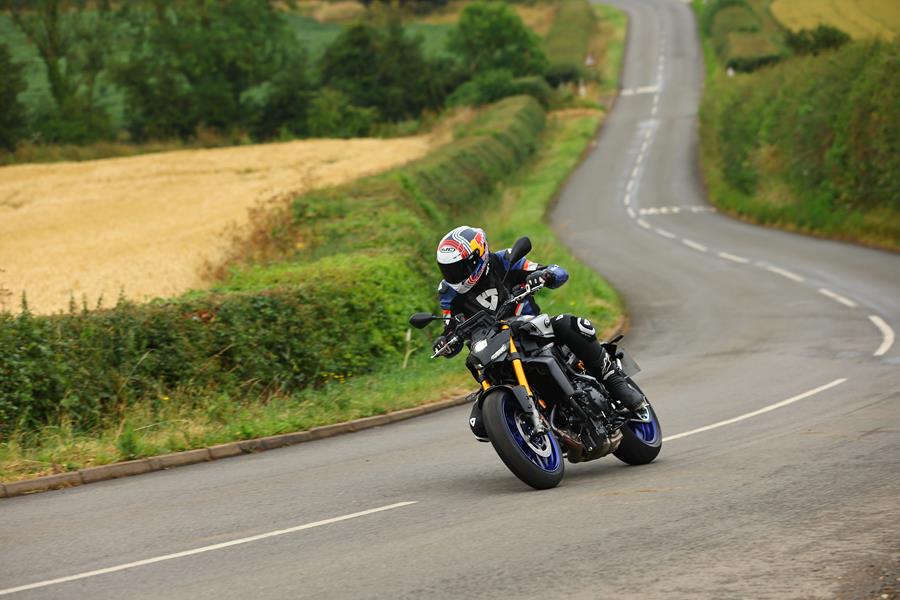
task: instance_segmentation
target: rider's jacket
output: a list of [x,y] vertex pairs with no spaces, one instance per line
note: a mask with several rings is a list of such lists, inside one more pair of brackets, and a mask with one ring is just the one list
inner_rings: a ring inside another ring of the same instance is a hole
[[[568,280],[568,273],[558,265],[541,265],[523,258],[511,265],[509,261],[511,248],[489,254],[488,268],[472,289],[463,294],[458,293],[443,280],[437,288],[444,316],[456,317],[460,315],[467,318],[485,308],[495,312],[510,296],[510,290],[523,283],[530,272],[543,269],[549,270],[554,276],[553,282],[546,285],[550,288],[558,288]],[[515,315],[535,315],[540,313],[539,306],[530,298],[516,307]]]

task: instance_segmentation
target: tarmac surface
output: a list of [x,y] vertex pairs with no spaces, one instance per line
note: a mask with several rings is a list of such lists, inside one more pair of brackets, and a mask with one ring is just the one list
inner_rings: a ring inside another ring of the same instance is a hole
[[500,597],[543,598],[858,598],[875,593],[867,573],[894,573],[900,549],[900,346],[890,341],[900,322],[900,256],[756,227],[710,212],[698,175],[696,117],[704,67],[690,7],[676,0],[611,0],[631,16],[622,93],[594,148],[571,179],[551,218],[561,238],[624,293],[632,321],[625,345],[644,369],[637,379],[652,401],[667,437],[656,463],[630,468],[612,458],[567,467],[566,478],[554,491],[533,492],[509,473],[489,445],[474,442],[466,424],[467,406],[397,424],[284,449],[0,502],[0,595],[25,598],[426,598]]

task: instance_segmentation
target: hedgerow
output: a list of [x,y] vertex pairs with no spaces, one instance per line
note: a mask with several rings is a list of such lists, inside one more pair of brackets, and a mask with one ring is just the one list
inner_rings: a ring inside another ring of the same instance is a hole
[[550,64],[546,71],[545,76],[551,85],[559,85],[560,83],[576,81],[585,76],[584,63],[596,25],[596,17],[588,0],[561,0],[556,17],[545,39],[545,47]]
[[430,260],[434,238],[470,207],[490,199],[495,184],[514,171],[533,152],[544,124],[544,109],[531,97],[514,97],[495,104],[459,132],[460,139],[405,167],[351,184],[298,197],[272,219],[261,251],[248,253],[248,257],[266,256],[267,263],[247,261],[232,268],[229,276],[215,289],[142,305],[121,301],[115,308],[48,316],[0,313],[0,437],[64,421],[77,431],[88,431],[117,418],[127,407],[140,403],[152,409],[173,395],[201,399],[222,392],[256,397],[314,387],[330,379],[364,373],[401,352],[409,313],[433,308],[435,274]]
[[849,44],[836,51],[794,58],[750,74],[727,78],[721,75],[711,83],[716,91],[705,93],[701,111],[701,135],[713,184],[721,177],[722,188],[716,196],[726,207],[764,222],[791,226],[808,231],[872,241],[900,248],[900,51],[900,40],[889,44],[878,42]]

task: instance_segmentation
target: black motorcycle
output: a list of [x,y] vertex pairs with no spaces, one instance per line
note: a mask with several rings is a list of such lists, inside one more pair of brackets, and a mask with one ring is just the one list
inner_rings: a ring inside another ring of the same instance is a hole
[[[432,358],[446,354],[459,343],[466,342],[470,351],[465,364],[481,387],[473,414],[480,412],[485,433],[503,462],[522,481],[538,490],[557,486],[564,475],[564,457],[573,463],[590,461],[612,454],[625,463],[636,465],[651,463],[660,452],[662,441],[661,428],[652,406],[647,402],[636,411],[630,411],[611,398],[601,382],[587,373],[583,364],[566,346],[556,343],[548,315],[513,317],[515,307],[544,286],[540,284],[514,290],[512,297],[494,312],[483,310],[462,321],[451,321],[448,343],[436,351]],[[617,347],[621,336],[603,345],[629,378],[631,385],[638,387],[629,377],[640,370],[632,359]],[[531,250],[530,240],[521,237],[513,246],[509,263],[515,263]],[[410,318],[410,324],[418,328],[445,318],[418,312]]]

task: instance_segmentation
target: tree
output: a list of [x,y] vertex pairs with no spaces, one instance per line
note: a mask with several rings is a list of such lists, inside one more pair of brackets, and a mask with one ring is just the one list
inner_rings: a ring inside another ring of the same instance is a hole
[[24,68],[21,64],[12,62],[11,54],[6,44],[0,44],[0,147],[4,148],[11,152],[15,150],[17,142],[21,139],[25,132],[25,107],[18,99],[18,95],[27,88],[22,73]]
[[130,114],[129,128],[137,139],[172,135],[189,138],[201,124],[223,131],[251,125],[253,102],[247,92],[271,79],[283,66],[295,43],[275,2],[268,0],[198,0],[194,2],[174,2],[170,0],[144,0],[135,7],[127,8],[133,34],[127,60],[116,69],[116,79],[125,90]]
[[39,116],[35,121],[37,131],[48,141],[83,143],[110,136],[111,132],[108,113],[95,102],[98,77],[105,67],[112,34],[108,5],[101,3],[97,10],[85,10],[85,0],[15,0],[9,3],[13,20],[34,45],[45,66],[51,94],[55,106],[53,112]]
[[253,130],[254,137],[264,139],[286,134],[293,136],[305,136],[308,132],[308,109],[314,90],[307,69],[305,53],[300,52],[287,61],[283,69],[273,78],[268,87],[266,96],[258,110],[254,121]]
[[424,54],[422,37],[409,37],[400,21],[394,17],[385,30],[361,23],[344,30],[326,50],[320,62],[320,77],[322,85],[342,92],[354,106],[376,109],[381,118],[392,121],[417,116],[423,108],[439,106],[446,92],[444,82],[446,78],[445,67],[431,61]]
[[458,24],[448,37],[448,49],[461,58],[467,72],[472,75],[486,71],[501,69],[509,70],[515,76],[542,74],[547,66],[547,59],[542,49],[540,40],[534,32],[525,26],[514,9],[504,3],[479,1],[468,5],[462,12]]

